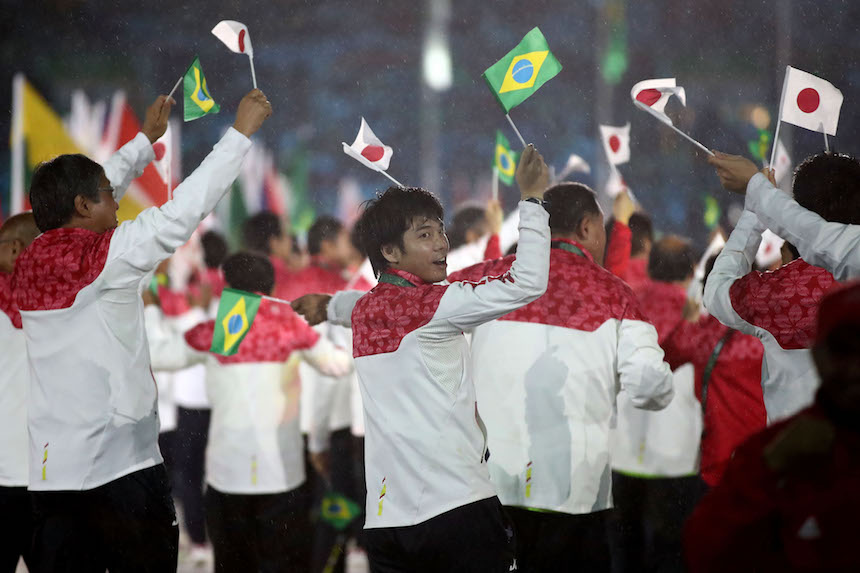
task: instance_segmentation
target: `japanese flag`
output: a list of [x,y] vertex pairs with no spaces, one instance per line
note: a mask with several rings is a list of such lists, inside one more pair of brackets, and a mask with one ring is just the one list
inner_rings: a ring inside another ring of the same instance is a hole
[[782,141],[778,141],[777,144],[776,156],[772,168],[775,172],[774,176],[777,183],[781,182],[786,176],[792,174],[792,163],[787,151]]
[[785,241],[768,229],[762,233],[760,245],[756,255],[756,263],[762,268],[766,269],[770,267],[781,260],[781,247]]
[[780,106],[780,120],[814,131],[827,133],[836,136],[839,115],[843,99],[842,92],[836,88],[830,83],[809,73],[787,66]]
[[622,191],[626,189],[629,193],[629,188],[619,171],[614,167],[612,167],[604,188],[605,191],[609,197],[614,198]]
[[680,100],[681,104],[686,106],[685,91],[683,87],[676,86],[675,78],[665,78],[661,79],[645,80],[634,85],[631,91],[631,95],[634,104],[641,109],[650,113],[666,124],[673,125],[672,120],[663,112],[670,97],[674,95]]
[[360,128],[355,140],[352,145],[342,144],[344,152],[371,169],[378,171],[385,171],[388,169],[390,160],[393,154],[392,148],[384,145],[374,134],[362,117]]
[[225,20],[220,22],[212,29],[212,33],[226,45],[232,52],[245,54],[253,58],[253,51],[247,27],[243,24],[239,22],[230,20]]
[[618,127],[599,125],[603,146],[610,164],[617,165],[627,163],[630,159],[630,122],[624,126]]
[[171,168],[173,160],[173,139],[172,126],[168,122],[168,127],[164,134],[157,140],[152,145],[155,158],[153,162],[162,179],[169,185],[171,182]]

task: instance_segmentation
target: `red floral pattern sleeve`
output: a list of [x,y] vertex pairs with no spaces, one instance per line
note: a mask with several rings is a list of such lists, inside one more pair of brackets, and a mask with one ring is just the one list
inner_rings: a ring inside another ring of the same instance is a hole
[[0,311],[7,315],[14,327],[18,329],[22,329],[22,323],[20,314],[13,298],[12,285],[12,274],[0,272]]

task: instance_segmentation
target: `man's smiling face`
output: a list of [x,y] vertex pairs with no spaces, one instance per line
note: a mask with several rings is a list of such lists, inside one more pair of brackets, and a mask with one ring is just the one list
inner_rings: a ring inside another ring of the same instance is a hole
[[391,268],[398,269],[414,274],[429,283],[436,283],[447,279],[447,264],[446,259],[450,245],[441,220],[417,215],[412,221],[410,226],[403,234],[403,249],[396,245],[390,245],[383,247],[383,253],[388,260]]

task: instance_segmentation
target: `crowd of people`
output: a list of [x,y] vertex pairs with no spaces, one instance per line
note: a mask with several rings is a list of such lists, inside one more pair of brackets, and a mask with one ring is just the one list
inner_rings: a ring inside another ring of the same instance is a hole
[[[213,550],[215,571],[344,571],[348,553],[366,559],[372,572],[854,571],[860,569],[851,522],[860,505],[860,282],[860,161],[830,151],[808,158],[795,171],[792,197],[776,188],[772,173],[741,157],[716,152],[709,160],[726,190],[745,195],[745,210],[719,253],[702,262],[685,238],[659,232],[626,191],[619,194],[608,217],[588,185],[550,181],[548,166],[532,144],[524,150],[515,173],[521,201],[506,220],[498,202],[458,210],[446,232],[444,207],[429,189],[390,187],[367,203],[352,230],[332,216],[318,216],[301,247],[283,220],[265,211],[244,221],[241,247],[233,253],[219,232],[199,228],[235,179],[253,136],[273,110],[262,92],[256,89],[241,99],[233,126],[167,203],[117,225],[117,201],[154,156],[151,144],[164,133],[173,101],[162,96],[150,107],[141,133],[102,166],[81,155],[62,155],[39,166],[30,182],[31,211],[8,218],[0,228],[0,425],[0,571],[14,571],[20,556],[31,571],[176,571],[179,548],[178,499],[194,562]],[[246,333],[215,318],[225,288],[263,296]],[[766,227],[788,241],[773,269],[756,268],[756,254]],[[212,346],[219,329],[243,338],[237,352],[225,356]],[[180,267],[174,254],[191,240],[199,250],[196,263]]]

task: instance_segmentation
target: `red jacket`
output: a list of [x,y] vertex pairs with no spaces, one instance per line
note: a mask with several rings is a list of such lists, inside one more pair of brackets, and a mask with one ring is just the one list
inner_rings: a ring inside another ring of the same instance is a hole
[[636,258],[630,258],[632,235],[628,226],[615,220],[613,224],[607,247],[604,266],[608,270],[623,280],[635,290],[643,286],[649,279],[647,272],[648,259]]
[[802,472],[776,474],[766,466],[763,456],[764,449],[793,421],[802,416],[825,418],[824,411],[817,404],[755,435],[737,449],[720,484],[707,494],[685,525],[685,548],[689,569],[693,573],[736,571],[783,572],[825,572],[860,571],[860,552],[857,547],[857,517],[860,508],[860,432],[842,427],[836,427],[836,437],[830,455],[806,464]]

